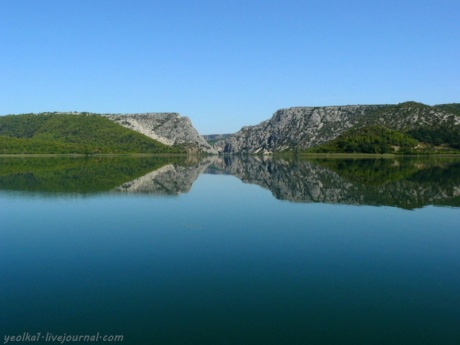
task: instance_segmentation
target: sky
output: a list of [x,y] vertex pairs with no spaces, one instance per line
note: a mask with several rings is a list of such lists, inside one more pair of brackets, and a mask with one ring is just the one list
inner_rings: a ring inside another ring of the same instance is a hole
[[1,0],[0,5],[0,115],[49,111],[85,111],[99,113],[177,112],[188,117],[201,134],[232,133],[247,125],[254,125],[270,118],[277,109],[297,106],[318,106],[360,104],[393,104],[411,100],[431,105],[445,103],[460,102],[460,0],[369,0],[365,1],[353,0],[161,0]]

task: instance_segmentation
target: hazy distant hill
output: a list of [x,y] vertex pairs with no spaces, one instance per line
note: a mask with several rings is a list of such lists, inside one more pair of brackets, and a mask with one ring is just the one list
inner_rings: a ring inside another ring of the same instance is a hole
[[203,135],[203,138],[211,145],[221,140],[224,140],[231,136],[233,134],[212,134],[208,135]]
[[56,153],[100,154],[115,153],[184,153],[185,149],[180,146],[168,146],[144,135],[123,127],[105,117],[97,115],[84,113],[75,114],[69,113],[42,113],[38,114],[10,115],[0,117],[0,153],[12,154],[29,153],[33,154]]
[[[278,110],[271,118],[255,126],[243,127],[240,131],[225,139],[217,142],[215,146],[220,153],[268,153],[288,151],[303,151],[330,142],[345,132],[361,128],[377,126],[386,130],[396,131],[398,136],[404,136],[404,144],[408,143],[407,139],[413,139],[429,145],[443,145],[447,148],[460,149],[460,104],[450,104],[430,106],[414,102],[408,102],[395,105],[360,105],[317,107],[298,107]],[[389,147],[395,146],[394,151],[398,151],[398,146],[388,142]],[[413,142],[413,150],[419,144]],[[355,140],[349,135],[350,142]],[[354,132],[360,136],[363,134]]]

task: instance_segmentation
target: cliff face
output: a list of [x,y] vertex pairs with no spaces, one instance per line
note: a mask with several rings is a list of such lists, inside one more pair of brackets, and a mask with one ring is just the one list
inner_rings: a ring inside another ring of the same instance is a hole
[[248,126],[224,140],[217,142],[214,146],[221,153],[272,153],[296,148],[305,149],[325,143],[335,138],[344,132],[352,128],[358,128],[378,124],[394,130],[407,130],[417,128],[421,126],[447,124],[460,127],[460,117],[439,107],[432,107],[413,102],[408,102],[397,105],[363,105],[316,107],[298,107],[278,110],[271,118],[255,126]]
[[189,118],[180,116],[178,113],[146,113],[144,114],[104,115],[109,119],[125,127],[136,131],[167,145],[172,145],[176,144],[185,146],[189,152],[194,152],[217,153],[217,150],[212,147],[197,131],[193,126]]

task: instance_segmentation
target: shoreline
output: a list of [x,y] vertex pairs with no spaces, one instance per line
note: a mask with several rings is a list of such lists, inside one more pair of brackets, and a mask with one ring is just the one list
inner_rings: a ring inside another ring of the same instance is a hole
[[415,154],[409,155],[388,153],[382,154],[360,153],[304,153],[300,154],[284,153],[277,153],[261,155],[262,154],[221,154],[191,153],[131,153],[89,154],[61,153],[57,154],[49,153],[40,153],[34,154],[30,153],[16,154],[0,154],[0,158],[11,158],[48,157],[114,157],[167,157],[210,156],[222,157],[243,156],[262,157],[285,158],[380,158],[387,159],[401,157],[415,157],[419,158],[428,157],[447,157],[456,158],[460,157],[460,152],[458,153],[437,153]]
[[25,158],[32,157],[88,157],[117,157],[121,156],[130,157],[177,157],[200,156],[203,154],[196,154],[190,153],[192,154],[182,153],[161,153],[157,154],[141,153],[132,153],[110,154],[45,154],[41,153],[39,154],[0,154],[0,158],[17,157],[21,157]]

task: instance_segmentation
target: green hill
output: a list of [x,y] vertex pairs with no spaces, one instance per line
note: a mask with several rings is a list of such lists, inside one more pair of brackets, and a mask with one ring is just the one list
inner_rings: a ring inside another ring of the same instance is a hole
[[426,144],[437,146],[442,145],[450,147],[454,149],[460,149],[460,127],[447,124],[439,124],[441,125],[427,126],[421,126],[415,129],[408,130],[407,134],[416,139]]
[[0,154],[66,154],[70,153],[81,154],[115,154],[138,153],[186,153],[183,148],[175,146],[168,146],[141,134],[126,128],[102,116],[84,113],[80,114],[56,113],[42,113],[40,114],[31,114],[0,116]]
[[315,147],[307,151],[313,153],[369,153],[374,154],[393,153],[397,152],[404,153],[412,153],[418,143],[414,138],[398,131],[391,130],[379,125],[376,125],[357,129],[353,129],[341,134],[335,139],[322,145]]

